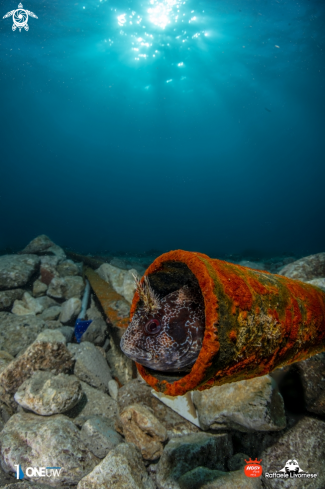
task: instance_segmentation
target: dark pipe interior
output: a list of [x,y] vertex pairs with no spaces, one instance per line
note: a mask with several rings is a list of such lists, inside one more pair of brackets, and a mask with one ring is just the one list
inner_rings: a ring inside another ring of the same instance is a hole
[[[155,272],[149,275],[149,279],[151,287],[157,294],[161,298],[187,285],[192,288],[197,288],[201,292],[199,284],[197,279],[187,266],[187,265],[181,262],[167,261],[163,263],[161,268]],[[157,371],[146,367],[146,370],[153,376],[159,380],[164,380],[171,383],[181,379],[190,372],[192,367],[190,366],[188,369],[177,372],[167,372]]]

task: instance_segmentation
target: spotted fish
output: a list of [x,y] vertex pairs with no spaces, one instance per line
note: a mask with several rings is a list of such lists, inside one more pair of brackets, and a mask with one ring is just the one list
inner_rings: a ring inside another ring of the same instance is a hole
[[204,301],[200,291],[186,285],[160,299],[151,288],[147,277],[142,285],[136,278],[137,290],[141,299],[140,305],[135,312],[129,325],[121,340],[121,350],[131,359],[145,366],[158,371],[175,372],[187,369],[194,364],[199,354],[202,344],[205,326]]

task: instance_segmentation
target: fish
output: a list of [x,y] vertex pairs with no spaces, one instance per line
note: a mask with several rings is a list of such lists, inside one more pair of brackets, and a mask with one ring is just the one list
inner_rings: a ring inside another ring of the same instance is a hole
[[129,325],[120,342],[121,349],[125,355],[140,364],[157,371],[172,372],[188,371],[195,362],[201,349],[205,330],[205,319],[204,300],[200,289],[192,286],[186,285],[162,298],[158,296],[151,286],[147,275],[142,283],[135,277],[137,291],[141,299]]

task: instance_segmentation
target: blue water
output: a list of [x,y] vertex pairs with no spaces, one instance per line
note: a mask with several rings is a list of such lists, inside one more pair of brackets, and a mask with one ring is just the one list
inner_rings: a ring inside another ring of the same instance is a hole
[[303,254],[324,251],[325,103],[325,5],[322,0],[170,1],[82,0],[23,0],[23,8],[35,13],[39,19],[28,17],[29,31],[12,31],[12,18],[1,19],[7,12],[18,8],[18,0],[1,0],[0,32],[1,158],[0,201],[1,216],[0,249],[23,247],[38,234],[44,233],[57,243],[84,252],[103,250],[144,251],[152,248],[165,251],[178,248],[205,252],[237,253],[255,249],[262,254],[288,252]]

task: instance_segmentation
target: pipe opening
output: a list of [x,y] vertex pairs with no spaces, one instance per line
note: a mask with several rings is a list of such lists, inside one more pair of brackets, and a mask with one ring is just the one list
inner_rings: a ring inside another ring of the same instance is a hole
[[[184,311],[179,314],[177,326],[179,329],[179,334],[174,334],[173,330],[169,330],[169,334],[178,342],[178,345],[173,344],[172,348],[177,349],[177,345],[181,350],[186,333],[192,342],[192,345],[186,353],[184,353],[183,360],[187,357],[190,362],[188,365],[179,368],[171,369],[172,364],[168,366],[168,370],[158,370],[145,365],[148,373],[159,380],[165,380],[171,383],[181,379],[190,372],[198,356],[201,349],[203,340],[205,327],[204,300],[197,278],[185,263],[174,261],[166,261],[154,272],[148,275],[150,285],[155,293],[160,299],[167,298],[167,296],[181,290],[185,290],[192,294],[194,299],[192,306],[190,301],[187,302],[188,308],[184,308]],[[199,315],[202,310],[201,322],[197,324],[193,321],[193,314],[197,314],[195,309],[196,307]],[[137,309],[144,305],[140,299]],[[188,319],[185,317],[186,311],[189,315]],[[174,364],[178,365],[176,359]],[[180,303],[182,301],[180,293]]]

